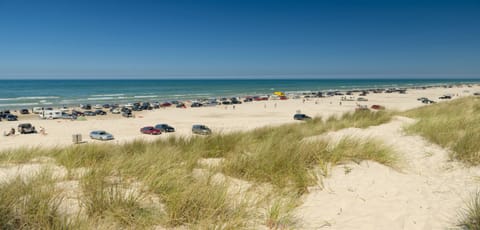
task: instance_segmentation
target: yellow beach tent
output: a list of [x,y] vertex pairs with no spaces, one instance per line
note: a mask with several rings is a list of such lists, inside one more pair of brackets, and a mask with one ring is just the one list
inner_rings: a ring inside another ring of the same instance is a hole
[[279,96],[284,96],[286,95],[282,92],[278,91],[276,92],[275,92],[272,94]]

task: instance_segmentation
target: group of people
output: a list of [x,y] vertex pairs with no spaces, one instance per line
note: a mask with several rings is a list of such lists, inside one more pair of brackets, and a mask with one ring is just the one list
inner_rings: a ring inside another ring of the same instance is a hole
[[[9,132],[4,132],[4,134],[2,135],[7,136],[14,136],[16,132],[17,131],[13,128],[11,128]],[[38,133],[42,134],[43,135],[47,135],[46,130],[45,132],[45,128],[41,127],[40,128]]]

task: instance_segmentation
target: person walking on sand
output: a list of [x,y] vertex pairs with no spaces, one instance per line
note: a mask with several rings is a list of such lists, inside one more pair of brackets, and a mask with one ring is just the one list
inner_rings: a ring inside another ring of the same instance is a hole
[[46,135],[46,132],[44,127],[40,127],[39,132],[40,134],[45,135]]
[[234,111],[235,109],[235,105],[234,104],[232,108],[233,108]]

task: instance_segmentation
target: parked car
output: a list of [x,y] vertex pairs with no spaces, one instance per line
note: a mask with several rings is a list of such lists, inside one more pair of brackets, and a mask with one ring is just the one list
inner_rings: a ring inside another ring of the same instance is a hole
[[201,103],[197,102],[193,102],[191,105],[191,107],[199,107],[203,106]]
[[72,110],[72,115],[77,117],[80,116],[84,116],[86,115],[82,112],[74,110]]
[[133,117],[133,115],[131,111],[129,110],[125,110],[127,111],[122,112],[122,116],[125,117],[130,118],[128,117]]
[[105,111],[101,110],[97,110],[95,111],[96,115],[106,115],[107,113]]
[[312,117],[305,115],[307,114],[295,114],[293,117],[294,120],[310,120],[311,118]]
[[28,114],[30,113],[28,109],[21,109],[20,112],[20,114],[25,114],[23,115]]
[[85,111],[84,114],[86,116],[96,116],[96,113],[92,111]]
[[91,108],[92,108],[90,104],[82,104],[81,103],[80,108],[86,110],[91,110]]
[[160,104],[160,107],[170,107],[172,104],[168,102],[163,102],[165,103]]
[[371,109],[379,110],[383,110],[386,108],[384,106],[380,105],[373,105],[372,104]]
[[23,124],[19,124],[18,127],[18,131],[20,134],[24,134],[35,133],[37,132],[34,126],[33,126],[29,123],[25,123]]
[[162,133],[161,130],[158,129],[152,126],[147,126],[142,128],[141,127],[140,132],[144,134],[154,135],[158,135]]
[[119,108],[113,108],[109,111],[113,114],[120,114],[121,113],[121,109]]
[[161,130],[163,132],[175,132],[175,129],[171,126],[170,126],[167,124],[158,124],[154,127],[157,129]]
[[72,114],[66,113],[62,113],[62,117],[60,118],[65,119],[77,119],[77,116],[76,116]]
[[422,103],[427,104],[432,104],[437,102],[430,100],[426,98],[427,99],[422,100]]
[[210,135],[211,133],[211,129],[204,125],[193,125],[192,128],[192,133],[196,134],[205,135]]
[[102,105],[98,104],[97,104],[93,107],[96,109],[102,109]]
[[451,99],[453,98],[449,95],[446,95],[439,97],[439,99]]
[[9,121],[17,121],[18,119],[19,118],[15,115],[11,114],[7,114],[5,117],[6,120]]
[[236,98],[231,98],[231,104],[242,104],[242,102]]
[[108,109],[111,107],[109,104],[106,104],[102,105],[103,108]]
[[92,131],[89,136],[90,136],[91,139],[102,140],[112,140],[114,139],[113,135],[105,131],[101,130],[96,130],[98,131]]

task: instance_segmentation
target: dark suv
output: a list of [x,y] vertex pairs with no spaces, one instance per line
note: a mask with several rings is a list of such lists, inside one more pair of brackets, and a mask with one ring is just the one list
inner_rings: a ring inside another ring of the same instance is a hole
[[207,135],[211,134],[211,131],[207,126],[203,125],[193,125],[192,128],[192,133],[196,134]]
[[19,124],[18,127],[18,132],[21,134],[36,133],[36,130],[34,126],[33,126],[29,123],[25,123],[23,124]]
[[295,119],[293,120],[309,120],[312,118],[304,114],[295,114],[293,118]]

